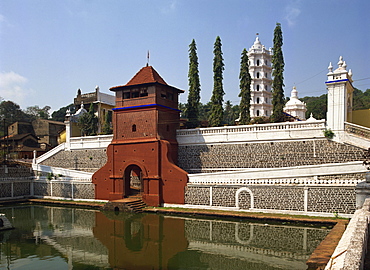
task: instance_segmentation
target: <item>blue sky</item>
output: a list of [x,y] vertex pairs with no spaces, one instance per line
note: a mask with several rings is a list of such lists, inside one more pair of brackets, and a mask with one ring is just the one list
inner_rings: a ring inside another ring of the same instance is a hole
[[118,0],[0,0],[0,97],[18,103],[22,109],[35,105],[42,107],[48,104],[54,110],[72,103],[79,88],[85,93],[94,91],[95,86],[99,85],[102,92],[111,93],[109,87],[125,84],[146,64],[148,49],[150,53],[150,63],[170,85],[186,90],[180,97],[181,102],[186,102],[188,85],[188,47],[193,38],[197,41],[202,102],[209,102],[212,93],[213,79],[212,67],[214,42],[217,36],[221,38],[225,66],[224,77],[225,100],[231,100],[233,104],[238,104],[240,56],[243,49],[251,47],[258,32],[261,41],[267,48],[272,47],[273,33],[276,23],[281,23],[284,41],[283,49],[285,62],[285,95],[289,96],[292,88],[295,84],[300,96],[317,96],[326,93],[325,81],[329,61],[336,69],[338,60],[342,54],[348,68],[353,70],[354,86],[362,90],[370,89],[370,1],[366,0],[293,0],[250,1],[246,0],[140,0],[136,1]]

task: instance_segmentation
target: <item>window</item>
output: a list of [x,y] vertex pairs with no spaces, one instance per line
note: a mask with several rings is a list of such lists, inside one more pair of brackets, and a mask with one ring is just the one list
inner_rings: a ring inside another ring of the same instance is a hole
[[141,88],[140,91],[140,97],[143,97],[148,96],[147,88]]
[[265,91],[267,91],[267,85],[264,86]]
[[257,60],[257,66],[260,66],[260,60]]
[[126,91],[128,92],[124,92],[123,95],[123,99],[130,99],[131,95],[130,97],[130,91]]
[[140,93],[138,89],[133,89],[131,93],[131,97],[134,98],[136,98],[140,96]]
[[260,85],[257,85],[256,88],[258,92],[260,89]]
[[256,75],[258,75],[255,77],[259,78],[260,77],[260,73],[258,71]]
[[260,98],[258,96],[256,100],[257,104],[261,103],[260,102]]
[[256,112],[257,117],[258,116],[260,115],[260,111],[258,109]]
[[134,125],[136,124],[132,125],[132,132],[136,132],[136,125]]

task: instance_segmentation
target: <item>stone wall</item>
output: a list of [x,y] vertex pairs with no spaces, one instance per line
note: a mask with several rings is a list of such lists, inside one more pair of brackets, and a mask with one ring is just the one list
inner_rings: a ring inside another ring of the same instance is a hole
[[244,186],[226,185],[220,186],[187,184],[185,195],[185,204],[197,207],[227,208],[238,210],[248,210],[256,212],[264,210],[279,211],[310,213],[328,213],[333,215],[340,214],[353,214],[356,209],[356,201],[355,188],[350,186],[319,186],[315,187],[311,186],[270,186],[264,185]]
[[353,146],[347,145],[324,139],[325,140],[287,141],[258,143],[218,144],[179,145],[179,155],[178,162],[180,167],[190,173],[198,173],[205,169],[209,169],[226,168],[270,168],[299,166],[325,164],[332,163],[342,163],[354,161],[358,161],[363,159],[363,150]]
[[79,150],[74,150],[60,151],[55,155],[44,161],[40,164],[53,167],[57,167],[75,170],[79,170],[89,172],[94,172],[104,166],[107,161],[106,149],[83,149]]
[[10,166],[6,166],[2,165],[1,167],[0,165],[0,179],[19,178],[27,178],[35,176],[31,168],[19,165]]

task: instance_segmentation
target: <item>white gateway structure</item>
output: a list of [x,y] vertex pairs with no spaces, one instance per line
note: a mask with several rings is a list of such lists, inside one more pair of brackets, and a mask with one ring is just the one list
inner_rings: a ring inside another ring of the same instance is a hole
[[252,79],[251,86],[251,99],[250,114],[251,118],[260,117],[267,116],[265,117],[270,117],[272,113],[272,91],[271,87],[272,81],[272,70],[271,63],[272,53],[272,49],[267,50],[264,45],[262,45],[257,35],[254,43],[248,52],[249,62],[249,71]]

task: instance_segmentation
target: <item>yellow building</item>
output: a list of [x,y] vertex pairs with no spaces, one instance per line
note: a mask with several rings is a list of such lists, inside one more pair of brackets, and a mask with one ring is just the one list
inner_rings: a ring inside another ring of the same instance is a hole
[[[108,94],[99,92],[99,86],[96,86],[95,91],[90,93],[82,94],[80,89],[78,90],[76,98],[74,98],[74,104],[78,109],[81,105],[81,108],[76,114],[82,109],[89,110],[91,104],[93,104],[94,112],[98,119],[98,134],[101,134],[105,123],[106,118],[106,114],[112,114],[112,110],[115,106],[115,96]],[[71,126],[72,130],[72,137],[81,136],[81,131],[77,125],[74,121]]]
[[366,127],[370,128],[370,109],[363,109],[365,110],[360,110],[352,111],[352,123]]

